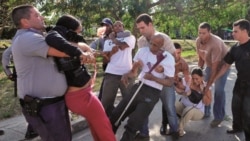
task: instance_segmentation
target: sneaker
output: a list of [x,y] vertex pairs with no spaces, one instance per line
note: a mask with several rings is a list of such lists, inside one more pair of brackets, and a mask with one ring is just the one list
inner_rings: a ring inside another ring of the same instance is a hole
[[32,139],[38,136],[38,134],[36,132],[32,131],[27,131],[25,135],[25,139]]
[[4,135],[4,131],[2,130],[0,130],[0,136],[3,135]]
[[222,121],[223,120],[216,120],[214,119],[210,124],[210,126],[214,128],[214,127],[218,127]]
[[240,129],[228,129],[226,132],[229,134],[233,134],[238,133],[244,131]]
[[167,135],[167,126],[165,125],[161,125],[160,132],[161,135]]
[[225,115],[224,120],[227,121],[232,121],[232,117],[228,115]]
[[180,129],[179,132],[179,136],[181,137],[185,135],[187,133],[182,129]]

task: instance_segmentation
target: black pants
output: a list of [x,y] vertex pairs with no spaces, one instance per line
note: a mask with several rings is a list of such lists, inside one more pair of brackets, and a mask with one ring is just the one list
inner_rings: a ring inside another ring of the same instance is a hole
[[250,141],[250,82],[237,80],[236,81],[233,91],[232,105],[233,123],[233,129],[239,130],[243,129],[245,134],[246,141]]

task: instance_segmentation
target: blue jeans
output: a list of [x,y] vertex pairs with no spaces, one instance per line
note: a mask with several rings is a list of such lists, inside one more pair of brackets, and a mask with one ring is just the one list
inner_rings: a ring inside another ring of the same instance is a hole
[[178,119],[175,107],[175,103],[176,99],[174,86],[170,87],[164,87],[161,94],[161,100],[165,110],[166,110],[167,115],[168,123],[170,127],[170,132],[177,132],[178,130]]
[[[175,107],[175,102],[176,98],[175,93],[174,86],[172,87],[163,87],[163,89],[161,93],[161,100],[165,109],[166,109],[167,116],[170,128],[170,132],[177,132],[178,130],[178,120]],[[144,123],[143,127],[140,129],[140,133],[144,135],[149,135],[148,123],[149,119],[147,117],[147,119]]]
[[[228,75],[229,75],[230,69],[228,69],[221,77],[214,82],[214,104],[213,109],[214,119],[217,120],[223,120],[225,116],[225,97],[225,90],[224,90]],[[208,80],[211,75],[211,69],[210,67],[206,67],[205,72],[205,81],[209,81]],[[211,110],[211,105],[207,105],[209,106],[205,106],[205,117],[206,117],[210,116],[211,113],[210,108]]]

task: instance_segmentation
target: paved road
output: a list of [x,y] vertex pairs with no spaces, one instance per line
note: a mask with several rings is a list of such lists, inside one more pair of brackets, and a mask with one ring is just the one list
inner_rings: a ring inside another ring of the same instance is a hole
[[[210,128],[209,123],[213,120],[213,116],[209,118],[198,121],[192,121],[187,125],[185,129],[186,133],[184,136],[179,138],[179,141],[244,141],[244,135],[245,134],[241,133],[235,135],[232,135],[226,134],[226,130],[231,127],[231,122],[233,122],[229,119],[223,121],[220,127],[214,128]],[[150,141],[172,141],[173,139],[169,136],[162,136],[159,134],[159,130],[161,125],[161,102],[159,101],[156,106],[152,112],[150,116],[150,121],[149,125],[150,129]],[[230,74],[228,78],[227,77],[226,90],[226,111],[227,115],[231,116],[232,115],[231,110],[232,88],[233,88],[236,76],[236,72],[234,66],[233,66]],[[84,140],[89,141],[93,141],[89,130],[87,129],[74,135],[74,137],[73,141],[82,141]],[[123,128],[124,124],[119,128],[119,129],[116,135],[118,141],[121,136],[124,130]]]

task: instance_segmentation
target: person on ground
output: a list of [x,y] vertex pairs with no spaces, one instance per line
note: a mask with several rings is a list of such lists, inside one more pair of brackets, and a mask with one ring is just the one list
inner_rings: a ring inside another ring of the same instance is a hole
[[249,35],[250,29],[250,22],[245,19],[241,19],[236,21],[233,23],[233,32],[232,34],[234,39],[238,41],[235,45],[231,47],[224,58],[225,63],[220,71],[217,75],[216,78],[218,78],[226,72],[234,62],[237,72],[237,77],[233,90],[233,94],[231,106],[232,110],[233,118],[233,122],[232,129],[227,130],[227,134],[232,134],[244,131],[245,137],[245,141],[250,141],[250,86],[250,75],[249,71],[250,67],[250,55],[249,57],[250,51],[250,39]]
[[[91,131],[93,137],[95,141],[116,141],[115,136],[112,130],[112,127],[108,118],[101,103],[98,99],[94,94],[92,90],[92,82],[91,77],[85,65],[86,63],[95,63],[95,58],[89,46],[86,44],[78,42],[74,37],[78,37],[77,35],[82,31],[82,27],[81,23],[78,19],[71,15],[63,15],[57,20],[56,25],[48,34],[46,37],[46,42],[51,46],[58,50],[74,56],[70,58],[56,58],[56,60],[59,70],[65,73],[68,85],[68,89],[65,95],[65,99],[67,107],[73,112],[84,117],[87,121]],[[82,64],[80,61],[80,54],[85,54],[85,58],[81,58],[84,64]],[[68,32],[72,32],[69,38],[68,36]],[[80,52],[78,48],[82,49]]]
[[[127,79],[136,77],[140,68],[141,71],[138,77],[139,82],[133,85],[129,94],[124,97],[113,111],[110,117],[111,122],[113,126],[113,130],[116,131],[122,121],[128,116],[127,124],[125,126],[125,130],[120,140],[121,141],[132,141],[136,138],[136,133],[140,130],[145,122],[152,111],[155,105],[159,100],[160,96],[163,86],[169,86],[173,85],[174,77],[174,57],[168,52],[161,49],[164,44],[164,37],[159,34],[152,36],[150,42],[150,47],[144,47],[139,49],[134,58],[133,68],[127,73],[123,75],[122,80],[125,85],[129,84]],[[128,104],[131,99],[131,103],[123,115],[122,113]],[[161,55],[166,57],[164,58],[162,57],[163,60],[159,61],[157,57]],[[137,90],[138,92],[133,100],[132,97]],[[157,61],[160,64],[155,65]],[[119,117],[122,119],[119,122]],[[155,68],[152,66],[156,66]],[[148,71],[152,70],[152,72]]]
[[[177,113],[180,117],[179,126],[179,136],[184,136],[185,132],[184,129],[186,124],[191,120],[197,121],[202,119],[204,115],[204,106],[210,104],[211,100],[211,90],[209,89],[205,96],[203,92],[204,87],[205,89],[206,83],[203,79],[203,74],[202,69],[198,68],[194,68],[191,73],[192,79],[190,85],[186,83],[185,79],[180,78],[180,81],[177,81],[176,87],[176,92],[181,95],[181,97],[179,101],[177,101],[175,105]],[[191,99],[190,101],[190,95],[191,95],[195,93],[199,95],[202,95],[202,99],[201,99],[194,103]]]
[[[228,75],[230,70],[228,70],[225,74],[215,81],[215,79],[214,81],[215,76],[221,68],[221,67],[224,63],[223,58],[228,50],[227,47],[221,38],[211,33],[211,27],[209,23],[205,22],[204,22],[199,25],[198,30],[199,37],[196,40],[196,49],[198,56],[198,66],[202,68],[206,66],[205,71],[205,80],[207,83],[207,85],[204,90],[205,94],[212,85],[214,82],[214,99],[213,112],[214,118],[212,122],[210,123],[211,127],[217,127],[223,120],[225,116],[225,102],[226,104],[225,97],[225,90],[224,90],[227,78]],[[205,106],[205,113],[204,118],[209,117],[211,113],[210,112],[211,105],[207,105],[209,106]]]
[[[140,48],[145,47],[149,47],[150,43],[150,39],[155,35],[159,34],[163,36],[164,38],[164,44],[162,48],[163,50],[167,51],[173,55],[174,57],[175,55],[175,49],[174,45],[169,36],[161,32],[156,31],[154,27],[152,18],[147,14],[143,14],[139,15],[136,20],[136,24],[137,28],[142,36],[139,38],[137,44],[139,49]],[[176,110],[174,107],[175,102],[175,98],[174,85],[170,85],[172,86],[164,86],[162,90],[161,99],[162,102],[164,107],[165,107],[169,123],[170,129],[169,135],[175,135],[172,137],[177,137],[178,135],[178,119],[176,114]],[[145,123],[137,137],[140,138],[149,138],[148,120],[146,120]]]
[[116,37],[122,32],[124,32],[124,26],[122,22],[120,21],[116,21],[113,26],[113,28],[114,32],[110,33],[109,38],[111,39],[106,40],[104,44],[104,47],[103,52],[108,55],[106,55],[109,62],[105,71],[105,74],[103,80],[103,84],[102,95],[101,101],[105,110],[107,115],[109,116],[114,108],[114,104],[117,93],[119,88],[123,97],[128,94],[128,92],[132,85],[133,81],[133,79],[130,80],[130,84],[127,88],[121,81],[122,75],[126,73],[130,70],[132,69],[132,50],[134,49],[136,40],[134,36],[132,35],[122,38]]
[[17,83],[18,97],[22,106],[22,112],[26,120],[34,129],[44,141],[68,141],[72,140],[72,136],[68,110],[65,104],[64,95],[67,89],[66,79],[64,74],[59,72],[56,67],[52,56],[63,57],[67,57],[68,55],[53,48],[51,48],[46,44],[43,32],[45,29],[44,19],[41,15],[37,8],[31,5],[19,5],[12,10],[11,15],[13,22],[18,29],[12,41],[12,52],[17,74]]

